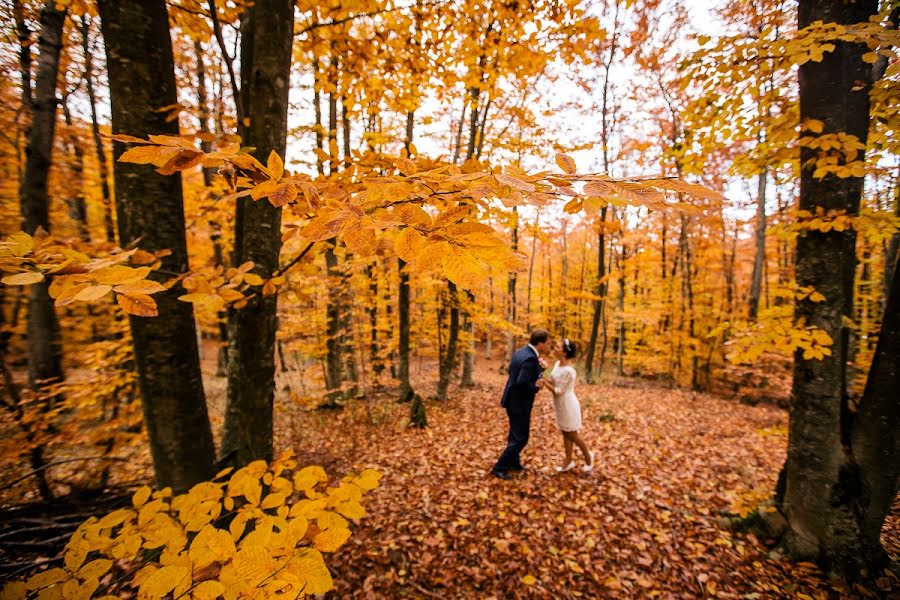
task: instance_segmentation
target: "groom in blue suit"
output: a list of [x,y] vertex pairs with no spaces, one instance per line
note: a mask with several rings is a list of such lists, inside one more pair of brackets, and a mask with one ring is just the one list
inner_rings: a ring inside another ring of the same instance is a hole
[[540,390],[537,381],[541,378],[542,368],[540,362],[540,355],[549,350],[550,333],[542,329],[536,329],[531,333],[529,344],[514,353],[508,370],[508,378],[500,405],[505,408],[509,419],[508,445],[491,471],[493,475],[502,479],[511,479],[510,472],[523,470],[519,455],[529,440],[531,413],[536,393]]

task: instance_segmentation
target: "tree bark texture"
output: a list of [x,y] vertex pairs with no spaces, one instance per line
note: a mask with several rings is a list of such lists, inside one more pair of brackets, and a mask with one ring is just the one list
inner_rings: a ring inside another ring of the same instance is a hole
[[590,337],[587,347],[585,359],[585,377],[587,383],[593,383],[593,366],[601,318],[603,314],[607,286],[605,279],[606,272],[605,249],[605,229],[607,208],[605,205],[601,210],[598,237],[598,266],[597,281],[595,291],[596,297],[594,301],[592,323],[591,321]]
[[[130,321],[144,414],[158,486],[183,490],[213,476],[214,450],[202,383],[193,310],[191,305],[178,300],[181,290],[174,288],[155,295],[159,316],[154,318],[130,317]],[[166,6],[163,0],[101,0],[98,4],[106,46],[113,128],[115,132],[141,137],[151,134],[179,134],[177,122],[168,122],[158,108],[177,102],[173,57]],[[162,270],[172,273],[183,273],[188,269],[181,178],[158,175],[150,166],[116,162],[114,170],[119,236],[123,246],[139,240],[141,248],[148,251],[167,249],[172,253],[162,259]],[[114,148],[116,156],[124,152],[124,145],[116,141]],[[160,281],[169,277],[157,274]]]
[[[833,341],[830,355],[820,360],[803,358],[802,350],[795,352],[785,493],[782,508],[790,528],[784,541],[789,554],[796,559],[816,560],[826,568],[848,575],[871,563],[880,553],[863,534],[866,511],[861,510],[868,475],[880,481],[883,473],[868,473],[854,456],[851,422],[846,383],[849,331],[843,320],[852,317],[856,232],[852,229],[841,232],[806,231],[798,237],[796,256],[797,284],[814,288],[826,298],[823,302],[797,301],[795,316],[827,332]],[[824,122],[824,133],[844,132],[866,143],[869,121],[869,84],[870,67],[860,59],[866,47],[837,41],[835,52],[825,54],[821,62],[809,62],[799,67],[801,121],[816,119]],[[815,150],[801,147],[800,209],[815,213],[817,208],[846,211],[852,216],[858,213],[863,185],[863,178],[813,177]],[[846,24],[865,21],[878,10],[876,1],[801,0],[798,12],[800,29],[817,20]],[[861,413],[856,426],[866,427],[867,413]]]
[[398,375],[400,382],[400,400],[405,402],[413,399],[413,390],[410,383],[409,376],[410,330],[410,289],[409,274],[405,261],[398,258],[399,281],[398,296],[398,352],[399,364]]
[[[244,308],[233,312],[229,333],[228,392],[221,456],[238,467],[256,460],[271,460],[273,453],[273,416],[275,361],[275,342],[277,327],[277,294],[266,296],[257,293]],[[241,24],[241,103],[246,121],[241,131],[244,144],[255,148],[254,156],[264,164],[273,150],[281,157],[285,156],[293,22],[293,2],[289,0],[267,0],[257,2],[247,9]],[[266,280],[278,270],[281,245],[281,211],[265,199],[242,198],[237,201],[234,245],[236,265],[253,260],[253,271]]]
[[761,293],[766,251],[765,245],[766,237],[766,220],[765,203],[767,183],[767,170],[763,170],[758,176],[757,208],[755,232],[756,252],[752,271],[748,310],[750,320],[755,321],[757,317]]
[[[20,190],[20,204],[23,221],[23,231],[33,236],[38,229],[50,232],[48,182],[52,158],[57,106],[56,85],[62,45],[62,31],[66,13],[56,9],[54,0],[47,0],[41,12],[41,25],[38,42],[39,52],[31,108],[33,116],[26,147],[26,161],[24,175]],[[61,380],[63,376],[59,327],[52,300],[49,295],[49,280],[30,285],[27,324],[27,341],[30,387],[36,390],[48,383]]]
[[448,292],[448,298],[450,306],[450,318],[447,347],[445,355],[440,363],[439,372],[439,379],[437,393],[438,399],[442,400],[446,399],[451,377],[456,365],[460,317],[458,301],[457,286],[450,281],[447,282]]

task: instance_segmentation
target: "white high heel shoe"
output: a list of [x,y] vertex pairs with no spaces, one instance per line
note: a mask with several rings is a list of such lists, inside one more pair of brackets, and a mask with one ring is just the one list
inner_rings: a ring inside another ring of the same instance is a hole
[[590,463],[583,466],[582,468],[583,472],[590,472],[594,469],[595,456],[593,452],[589,452],[590,459]]
[[573,460],[564,467],[556,466],[555,468],[557,472],[566,472],[572,470],[575,466],[576,462]]

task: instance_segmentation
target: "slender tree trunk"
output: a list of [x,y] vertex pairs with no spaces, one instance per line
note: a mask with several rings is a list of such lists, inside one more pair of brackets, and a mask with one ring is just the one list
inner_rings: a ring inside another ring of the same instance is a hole
[[540,214],[536,214],[533,231],[527,284],[526,307],[526,329],[530,331],[532,321],[531,317],[532,307],[532,293],[533,283],[534,265],[536,253],[536,245],[538,236],[539,222]]
[[458,163],[461,151],[462,132],[464,128],[467,109],[468,107],[468,100],[464,98],[463,107],[459,122],[454,139],[453,158],[453,162],[454,164]]
[[[324,142],[320,90],[320,66],[318,58],[314,56],[312,60],[312,64],[314,80],[313,85],[313,99],[315,119],[315,138],[316,148],[321,151],[324,151]],[[320,154],[316,154],[316,165],[319,176],[324,175],[324,163]]]
[[[806,231],[798,237],[796,260],[797,284],[812,287],[824,296],[823,302],[797,301],[796,317],[825,331],[833,341],[830,357],[804,358],[802,350],[796,351],[784,492],[782,506],[789,530],[783,542],[791,558],[817,561],[827,569],[851,576],[880,566],[885,556],[878,535],[884,520],[885,490],[892,501],[897,489],[896,436],[890,452],[896,460],[883,464],[881,450],[874,449],[887,440],[872,436],[887,430],[897,432],[896,334],[888,343],[888,350],[875,365],[867,400],[854,420],[849,409],[846,378],[849,332],[845,320],[852,317],[856,231],[852,228],[846,231]],[[862,61],[866,46],[837,41],[835,50],[819,61],[802,64],[799,70],[800,120],[817,119],[825,123],[824,133],[846,133],[866,144],[869,122],[870,66]],[[850,216],[858,214],[863,187],[863,178],[814,177],[816,150],[801,147],[800,209],[815,213],[817,209],[846,211]],[[865,22],[878,11],[874,0],[852,2],[801,0],[798,11],[800,29],[817,20],[846,24]],[[888,329],[896,326],[896,310],[885,319]],[[893,389],[892,401],[885,401],[885,389]]]
[[84,163],[83,152],[79,138],[74,129],[74,125],[68,105],[68,96],[64,96],[61,101],[67,130],[67,147],[71,150],[73,159],[72,164],[72,186],[74,190],[74,197],[69,200],[69,216],[75,222],[78,229],[79,237],[83,242],[90,242],[91,238],[87,214],[87,207],[84,192]]
[[[273,452],[274,355],[277,326],[277,294],[266,296],[256,294],[244,308],[234,312],[230,325],[227,404],[220,455],[226,463],[241,466],[256,460],[271,460]],[[293,26],[293,2],[289,0],[270,0],[252,5],[245,11],[241,26],[241,111],[248,121],[242,127],[243,143],[254,148],[254,156],[265,165],[271,152],[285,156]],[[235,264],[254,262],[253,272],[268,279],[278,269],[281,244],[281,208],[272,206],[266,199],[255,201],[248,197],[237,200],[234,245]]]
[[[508,299],[507,318],[509,324],[514,326],[517,321],[517,273],[512,272],[508,275],[507,288]],[[511,247],[513,251],[518,251],[519,241],[519,218],[517,207],[513,207],[512,212],[512,236]],[[507,336],[507,347],[506,362],[507,364],[512,360],[512,356],[515,350],[516,342],[515,336],[511,331]]]
[[80,26],[81,30],[82,48],[85,58],[85,69],[84,82],[88,95],[91,117],[92,133],[98,166],[101,188],[101,194],[104,210],[104,222],[107,242],[115,243],[115,227],[113,215],[111,191],[109,184],[109,168],[100,129],[97,111],[97,103],[93,79],[93,67],[92,50],[90,42],[90,24],[87,15],[82,15]]
[[625,296],[626,262],[628,255],[628,250],[627,246],[623,244],[621,250],[619,265],[618,290],[618,302],[616,319],[618,322],[617,337],[618,335],[617,358],[617,372],[619,376],[624,376],[624,353],[626,329],[624,316]]
[[766,238],[766,215],[765,208],[768,170],[764,169],[758,176],[757,205],[755,234],[756,252],[751,279],[751,285],[749,299],[749,317],[751,321],[755,321],[757,317],[761,292],[766,254],[765,242]]
[[[177,300],[183,291],[173,288],[154,296],[159,314],[157,318],[130,317],[139,385],[158,486],[183,490],[214,475],[214,449],[203,390],[192,305]],[[101,0],[98,4],[106,46],[113,128],[115,132],[142,137],[152,134],[178,135],[177,122],[168,122],[157,108],[177,102],[172,46],[170,41],[167,9],[163,0]],[[115,174],[119,236],[124,246],[140,239],[141,248],[150,251],[168,249],[172,253],[162,258],[162,269],[171,273],[184,273],[188,267],[181,183],[180,177],[163,177],[145,165],[116,163]],[[116,155],[124,151],[123,144],[115,142]],[[158,274],[158,281],[169,278]]]
[[[197,84],[199,133],[210,133],[209,123],[210,113],[208,103],[208,94],[206,82],[206,67],[204,63],[204,50],[200,42],[195,42],[194,47],[197,64]],[[227,376],[228,354],[228,320],[227,311],[222,310],[217,313],[219,336],[219,346],[217,351],[216,374],[219,378]],[[221,241],[221,224],[216,220],[209,220],[210,238],[213,248],[213,257],[215,264],[225,266],[224,250]],[[215,169],[204,166],[202,171],[204,186],[210,193]],[[209,152],[211,148],[210,142],[201,142],[201,149],[205,152]]]
[[471,312],[474,307],[475,297],[470,291],[466,291],[468,309],[464,313],[464,318],[465,322],[463,328],[467,335],[466,349],[463,360],[463,370],[460,385],[466,388],[474,387],[474,381],[473,377],[474,371],[475,340],[474,335],[474,323]]
[[606,242],[605,230],[607,205],[601,209],[597,241],[598,251],[598,260],[597,281],[594,292],[596,297],[593,303],[593,315],[590,332],[590,337],[587,347],[585,359],[585,378],[587,383],[592,383],[594,374],[593,366],[601,319],[604,308],[607,284],[605,280],[606,270],[605,250]]
[[335,406],[341,395],[340,391],[343,380],[343,363],[341,353],[341,331],[340,298],[341,293],[339,287],[340,275],[338,271],[338,260],[334,250],[337,242],[333,239],[328,242],[325,255],[328,283],[326,318],[327,337],[326,342],[326,385],[329,400],[328,405]]
[[413,144],[413,140],[415,117],[415,111],[407,111],[406,120],[406,134],[404,142],[404,148],[407,157],[411,157],[411,149]]
[[370,330],[370,360],[376,381],[384,369],[384,363],[382,359],[381,354],[378,331],[379,280],[378,263],[379,262],[375,261],[367,267],[367,277],[369,280],[370,304],[367,309],[369,318]]
[[459,317],[460,313],[458,303],[457,286],[448,280],[447,284],[450,307],[450,320],[446,353],[440,365],[437,395],[439,400],[446,400],[451,377],[455,369],[457,358],[457,352],[459,329]]
[[[56,86],[62,42],[62,31],[66,13],[55,9],[55,0],[47,0],[41,12],[41,28],[38,42],[39,50],[32,106],[32,123],[28,135],[25,170],[20,192],[20,202],[24,232],[34,235],[38,229],[50,232],[48,184],[56,119]],[[27,324],[27,343],[29,362],[29,386],[36,391],[47,384],[63,380],[62,351],[58,322],[49,293],[49,280],[30,285]]]

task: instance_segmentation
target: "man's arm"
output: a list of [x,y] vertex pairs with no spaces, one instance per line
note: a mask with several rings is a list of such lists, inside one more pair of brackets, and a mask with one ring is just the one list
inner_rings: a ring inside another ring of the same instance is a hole
[[540,366],[536,357],[531,357],[524,360],[517,375],[514,385],[519,388],[536,394],[540,388],[535,384],[540,376]]

